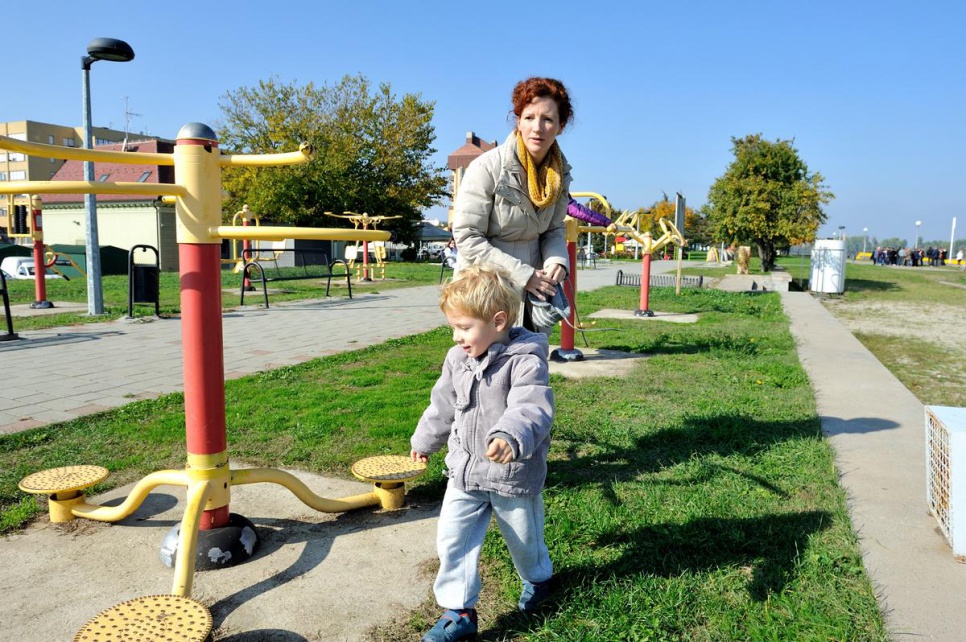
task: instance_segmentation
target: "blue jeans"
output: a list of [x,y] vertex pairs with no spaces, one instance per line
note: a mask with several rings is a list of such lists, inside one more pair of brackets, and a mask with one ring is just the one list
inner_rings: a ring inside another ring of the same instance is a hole
[[462,492],[449,485],[446,490],[438,523],[437,544],[440,566],[434,587],[437,602],[445,609],[473,608],[478,601],[480,590],[479,559],[484,537],[493,514],[507,544],[514,565],[522,580],[537,583],[547,581],[552,575],[552,566],[544,539],[544,508],[542,496],[508,497],[485,491]]

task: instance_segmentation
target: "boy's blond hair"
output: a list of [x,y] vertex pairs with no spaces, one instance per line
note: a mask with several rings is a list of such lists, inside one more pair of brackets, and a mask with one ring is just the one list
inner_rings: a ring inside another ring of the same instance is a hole
[[462,267],[455,277],[444,285],[440,299],[440,309],[445,313],[453,312],[488,321],[492,319],[497,312],[504,311],[507,316],[507,326],[513,326],[517,320],[522,300],[522,291],[517,288],[511,279],[509,272],[493,264],[483,263],[477,263]]

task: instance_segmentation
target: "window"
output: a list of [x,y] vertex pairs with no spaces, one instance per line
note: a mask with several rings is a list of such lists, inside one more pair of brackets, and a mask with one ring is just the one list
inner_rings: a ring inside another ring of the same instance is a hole
[[5,181],[7,180],[7,173],[5,172],[0,172],[0,180]]
[[26,170],[18,170],[16,171],[10,171],[10,180],[14,181],[21,180],[26,180]]
[[7,160],[7,156],[6,152],[0,152],[0,162],[6,162]]
[[111,140],[100,138],[96,138],[95,141],[95,145],[107,145],[114,144],[117,142]]
[[10,162],[21,162],[25,161],[25,155],[21,153],[9,152],[9,158]]
[[64,146],[71,147],[76,147],[75,139],[72,137],[64,137],[62,140]]
[[109,173],[104,173],[106,174],[102,174],[98,179],[98,182],[106,182],[110,175]]
[[55,144],[55,136],[51,134],[52,135],[48,135],[48,144],[52,145]]
[[26,133],[11,133],[13,134],[9,134],[9,137],[17,140],[26,141],[27,137]]
[[146,171],[141,174],[141,175],[137,180],[137,182],[142,183],[144,182],[151,176],[152,172],[150,171]]

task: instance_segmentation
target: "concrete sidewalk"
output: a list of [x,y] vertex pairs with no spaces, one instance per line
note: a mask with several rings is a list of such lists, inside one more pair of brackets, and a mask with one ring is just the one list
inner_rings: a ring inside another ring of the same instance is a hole
[[966,566],[956,562],[925,501],[924,407],[874,356],[809,293],[786,292],[781,294],[802,363],[814,389],[823,431],[833,445],[840,481],[847,494],[854,527],[858,535],[866,569],[877,590],[893,640],[957,641],[966,638]]

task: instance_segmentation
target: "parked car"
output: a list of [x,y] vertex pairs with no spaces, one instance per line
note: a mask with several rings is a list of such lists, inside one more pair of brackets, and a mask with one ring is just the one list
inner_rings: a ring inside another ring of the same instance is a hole
[[[5,273],[5,277],[9,279],[35,279],[35,266],[33,258],[7,256],[0,264],[0,269]],[[45,279],[58,279],[63,277],[48,268],[45,274]]]

